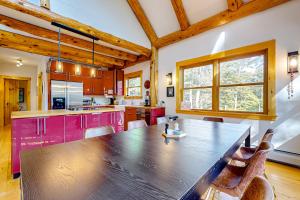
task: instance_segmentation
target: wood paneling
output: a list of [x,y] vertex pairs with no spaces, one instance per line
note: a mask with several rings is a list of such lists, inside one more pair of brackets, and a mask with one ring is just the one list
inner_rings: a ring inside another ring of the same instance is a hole
[[[3,98],[1,99],[0,100],[0,127],[3,127],[4,125],[4,102]],[[0,96],[4,97],[4,79],[1,75],[0,78]]]
[[[58,39],[58,33],[54,31],[50,30],[31,24],[18,20],[2,15],[0,15],[0,24],[3,24],[11,28],[29,33],[36,36],[40,37],[57,41]],[[134,62],[137,60],[137,56],[129,53],[108,47],[99,44],[95,44],[95,52],[98,52],[104,54],[110,55],[110,56],[129,61]],[[92,50],[93,46],[92,42],[91,42],[78,38],[65,34],[61,34],[61,41],[65,43],[85,49]]]
[[[58,45],[55,43],[22,35],[1,30],[0,31],[0,46],[6,48],[10,48],[37,54],[47,56],[58,57]],[[85,63],[92,64],[92,53],[87,51],[64,45],[61,45],[61,57],[63,58]],[[95,54],[95,64],[97,65],[110,67],[114,65],[120,66],[124,66],[124,61],[119,59],[114,58],[98,54]]]
[[79,22],[70,18],[65,17],[57,14],[48,10],[35,5],[25,1],[22,1],[22,3],[17,3],[20,1],[10,0],[0,0],[0,5],[7,7],[26,14],[30,15],[49,22],[57,22],[73,28],[94,36],[99,38],[101,40],[110,44],[130,50],[141,54],[149,57],[151,52],[150,50],[140,45],[127,41],[123,39],[104,32],[99,30],[95,28]]
[[242,18],[251,15],[268,9],[282,4],[291,1],[289,0],[255,0],[243,5],[237,10],[234,12],[227,10],[219,13],[213,16],[192,25],[184,31],[178,31],[159,38],[154,45],[158,48],[160,48],[177,42],[196,35],[204,32],[221,26]]
[[154,44],[158,38],[150,22],[145,13],[138,0],[127,0],[127,1],[130,6],[132,10],[136,16],[139,22],[143,28],[145,32],[152,44]]
[[151,59],[150,72],[150,85],[151,83],[150,90],[150,94],[151,106],[156,106],[158,102],[158,50],[157,48],[153,46],[152,49]]
[[124,68],[130,67],[143,62],[147,61],[151,59],[150,57],[143,56],[139,56],[137,60],[135,62],[127,61],[125,63]]
[[183,5],[182,0],[171,0],[172,5],[176,15],[178,21],[181,28],[181,30],[185,30],[190,26],[185,10]]
[[4,82],[4,121],[4,125],[7,125],[11,123],[11,112],[20,110],[19,109],[19,81],[17,80],[9,79],[5,79]]

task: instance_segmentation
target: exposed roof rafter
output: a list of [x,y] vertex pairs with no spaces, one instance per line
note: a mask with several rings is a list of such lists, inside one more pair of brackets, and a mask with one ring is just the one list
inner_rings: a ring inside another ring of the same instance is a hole
[[145,32],[152,44],[154,44],[158,38],[149,20],[140,4],[138,0],[127,0],[128,3],[135,15]]
[[0,5],[16,10],[21,12],[41,19],[50,22],[57,22],[78,30],[85,33],[92,35],[109,44],[116,46],[133,51],[148,57],[151,55],[151,50],[142,46],[128,41],[112,35],[99,30],[95,28],[79,22],[75,20],[62,16],[48,10],[32,4],[28,2],[15,0],[0,0]]
[[[31,34],[36,36],[45,38],[57,41],[58,40],[58,36],[56,32],[51,30],[50,30],[34,25],[18,20],[5,16],[0,14],[0,24],[6,25],[8,27]],[[133,62],[137,60],[137,56],[123,51],[118,50],[98,44],[95,44],[95,53],[99,52],[101,54],[105,54],[119,59],[128,60]],[[61,34],[61,41],[64,43],[82,48],[91,50],[93,46],[92,42],[64,34]]]
[[251,15],[271,8],[283,4],[292,0],[254,0],[242,5],[240,8],[233,12],[229,10],[224,11],[206,19],[196,23],[192,25],[184,31],[177,31],[162,37],[160,37],[154,45],[158,48],[164,47],[169,45],[191,37],[204,32],[221,26],[242,18]]
[[183,5],[182,0],[171,0],[172,5],[178,20],[179,24],[181,28],[181,30],[185,30],[190,26],[185,10]]
[[[27,52],[45,56],[58,57],[58,48],[57,43],[30,37],[2,30],[0,30],[0,45],[1,47],[14,49]],[[62,58],[80,62],[90,64],[92,64],[92,54],[91,52],[64,45],[61,45],[61,56]],[[95,56],[95,64],[103,67],[124,66],[124,61],[106,56],[97,54]]]
[[227,0],[228,8],[230,11],[235,11],[239,9],[243,4],[243,1],[241,0]]

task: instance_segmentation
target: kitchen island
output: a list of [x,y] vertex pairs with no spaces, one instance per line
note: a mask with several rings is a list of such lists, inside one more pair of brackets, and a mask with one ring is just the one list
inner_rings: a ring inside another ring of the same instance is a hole
[[82,110],[78,111],[60,110],[36,111],[27,111],[13,112],[11,116],[12,120],[12,152],[11,156],[12,164],[12,173],[14,177],[18,177],[20,173],[20,152],[24,150],[28,150],[40,147],[69,142],[83,139],[85,130],[91,128],[110,126],[114,128],[116,134],[124,131],[124,109],[120,108],[100,108],[95,110]]

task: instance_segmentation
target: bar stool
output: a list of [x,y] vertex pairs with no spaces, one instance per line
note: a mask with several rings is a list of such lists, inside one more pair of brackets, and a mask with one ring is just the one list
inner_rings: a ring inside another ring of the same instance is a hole
[[96,137],[102,136],[115,133],[114,129],[110,126],[104,126],[106,127],[92,128],[86,129],[85,134],[85,139]]
[[146,127],[148,126],[146,122],[144,121],[146,120],[134,120],[136,121],[132,121],[128,122],[128,130],[132,130],[133,129]]
[[241,197],[245,191],[248,185],[250,184],[254,177],[263,175],[265,170],[265,163],[268,153],[273,150],[273,145],[269,142],[263,142],[262,147],[259,151],[257,151],[251,159],[248,165],[243,167],[239,166],[236,166],[228,164],[223,170],[217,179],[213,183],[212,187],[217,190],[228,194],[235,197]]
[[237,163],[236,161],[244,162],[245,164],[249,163],[249,162],[251,158],[255,153],[257,151],[261,149],[261,144],[262,146],[263,142],[271,142],[272,138],[274,134],[274,132],[272,129],[268,129],[264,135],[259,145],[255,148],[245,147],[241,147],[235,152],[231,158],[232,159],[231,164]]
[[257,176],[258,177],[255,177],[247,188],[241,199],[242,200],[274,200],[274,193],[270,184],[265,178]]
[[223,118],[209,117],[204,117],[203,120],[206,121],[216,122],[220,122],[223,123],[224,122]]

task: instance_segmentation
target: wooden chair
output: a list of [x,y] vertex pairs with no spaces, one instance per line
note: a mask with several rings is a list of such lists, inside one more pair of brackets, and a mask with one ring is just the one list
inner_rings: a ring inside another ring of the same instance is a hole
[[159,124],[163,124],[168,123],[168,121],[166,117],[159,117],[158,116],[157,121],[158,126]]
[[272,129],[268,129],[264,135],[260,143],[257,148],[244,147],[240,147],[231,158],[232,158],[231,164],[237,161],[243,162],[247,164],[253,156],[254,155],[256,151],[260,150],[262,148],[263,142],[271,142],[272,138],[274,134],[274,132]]
[[265,178],[261,177],[255,177],[247,188],[241,199],[242,200],[274,200],[274,193],[270,184]]
[[263,142],[262,149],[256,152],[252,158],[247,166],[236,166],[228,164],[223,170],[217,179],[213,183],[213,188],[217,190],[228,194],[235,197],[241,197],[255,176],[263,176],[265,169],[265,163],[268,153],[273,150],[273,145],[268,142]]
[[148,126],[146,122],[143,120],[135,120],[137,121],[132,121],[128,122],[128,130],[132,130],[133,129],[146,127]]
[[85,139],[96,137],[102,136],[115,133],[114,129],[110,126],[106,126],[104,127],[94,128],[86,129],[85,134]]
[[206,121],[216,122],[220,122],[223,123],[224,122],[223,118],[209,117],[204,117],[203,120]]

